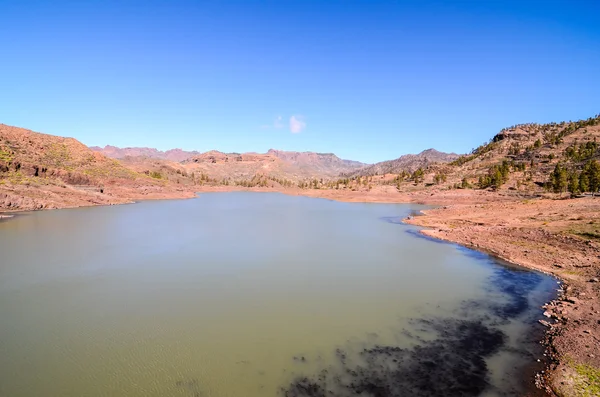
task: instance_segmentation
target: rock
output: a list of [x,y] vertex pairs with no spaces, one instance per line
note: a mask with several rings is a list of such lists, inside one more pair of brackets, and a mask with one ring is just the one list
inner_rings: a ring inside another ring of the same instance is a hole
[[552,315],[549,311],[545,311],[543,314],[544,316],[548,318],[552,317]]
[[591,331],[589,330],[584,330],[583,332],[587,334],[591,334]]
[[565,297],[565,299],[564,300],[570,303],[575,304],[579,303],[579,299],[574,297]]
[[546,327],[551,327],[552,325],[548,322],[544,320],[539,320],[539,323],[545,326]]
[[589,282],[596,283],[600,282],[600,279],[596,277],[592,278],[589,281]]

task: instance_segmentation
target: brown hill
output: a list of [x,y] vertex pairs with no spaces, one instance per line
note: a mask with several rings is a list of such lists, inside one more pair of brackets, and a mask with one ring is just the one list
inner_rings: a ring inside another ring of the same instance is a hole
[[270,178],[283,179],[296,182],[300,180],[314,178],[333,178],[344,172],[362,167],[362,163],[341,159],[333,154],[327,154],[308,152],[290,152],[271,149],[266,154],[252,153],[224,153],[216,151],[212,151],[200,154],[182,162],[190,172],[203,173],[214,179],[221,180],[241,181],[251,179],[258,175],[263,175]]
[[[600,158],[600,115],[585,120],[544,124],[522,124],[503,129],[487,143],[473,150],[471,154],[463,156],[450,163],[446,169],[430,170],[447,174],[445,185],[449,186],[464,180],[473,188],[488,188],[496,190],[508,190],[516,192],[540,194],[549,190],[553,191],[552,174],[559,163],[567,179],[571,176],[578,178],[587,163]],[[567,191],[567,185],[558,190]]]
[[135,199],[169,196],[173,194],[181,196],[183,192],[175,193],[177,189],[169,182],[136,172],[124,166],[120,162],[93,151],[75,139],[42,134],[25,129],[0,124],[0,209],[31,209],[54,208],[98,204],[110,204],[126,202]]
[[172,149],[165,151],[161,151],[154,148],[138,147],[133,147],[121,148],[109,145],[107,145],[103,148],[96,146],[91,146],[90,149],[94,151],[99,152],[110,158],[121,159],[127,157],[144,157],[160,159],[178,162],[183,161],[200,154],[198,151],[185,151],[181,149]]
[[376,164],[352,173],[337,181],[323,184],[312,184],[312,188],[324,188],[347,189],[357,191],[371,189],[381,185],[394,186],[401,192],[413,192],[430,189],[446,189],[463,188],[493,190],[516,196],[537,196],[549,193],[567,193],[570,189],[575,194],[594,192],[600,190],[600,115],[585,120],[544,124],[522,124],[503,129],[486,143],[475,149],[469,154],[460,156],[441,154],[431,149],[418,155],[408,155],[395,160]]
[[458,158],[458,154],[440,152],[434,149],[427,149],[418,154],[410,154],[404,155],[394,160],[383,161],[357,170],[349,173],[345,173],[344,176],[352,177],[357,176],[368,176],[390,174],[396,174],[403,171],[411,173],[419,168],[426,168],[436,163],[448,163]]
[[224,153],[217,151],[210,151],[193,157],[182,162],[188,172],[200,175],[205,175],[209,178],[219,181],[229,181],[229,183],[234,183],[249,180],[257,176],[261,175],[292,180],[298,179],[301,173],[299,169],[271,154],[245,153],[241,154],[235,153]]
[[360,169],[368,165],[357,161],[341,159],[332,153],[299,152],[270,149],[267,154],[273,155],[286,162],[298,166],[299,168],[310,169],[313,173],[316,172],[328,177],[332,177]]
[[[189,172],[201,173],[211,179],[237,181],[249,180],[258,175],[262,175],[294,181],[312,178],[333,178],[343,173],[352,172],[367,165],[356,161],[344,160],[331,153],[297,152],[270,149],[266,154],[252,153],[224,153],[217,151],[211,151],[203,153],[174,149],[163,152],[152,148],[137,147],[123,148],[108,145],[103,148],[95,147],[89,148],[109,157],[126,161],[129,167],[134,167],[138,170],[148,166],[153,169],[167,171],[165,167],[175,167],[168,162],[181,162]],[[146,159],[155,159],[166,160],[167,163],[152,162]]]

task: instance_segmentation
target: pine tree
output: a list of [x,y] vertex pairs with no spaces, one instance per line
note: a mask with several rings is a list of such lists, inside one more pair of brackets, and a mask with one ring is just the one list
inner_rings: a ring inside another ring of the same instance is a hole
[[580,180],[579,174],[577,172],[573,171],[569,176],[568,191],[573,195],[579,194]]
[[589,178],[584,167],[584,171],[581,172],[579,179],[579,191],[583,193],[589,191]]
[[566,171],[561,163],[557,163],[554,170],[551,175],[551,180],[553,191],[556,193],[560,193],[564,192],[568,185],[568,176]]
[[597,160],[592,160],[588,163],[589,165],[588,169],[589,175],[588,173],[589,181],[589,188],[593,195],[600,190],[600,164]]

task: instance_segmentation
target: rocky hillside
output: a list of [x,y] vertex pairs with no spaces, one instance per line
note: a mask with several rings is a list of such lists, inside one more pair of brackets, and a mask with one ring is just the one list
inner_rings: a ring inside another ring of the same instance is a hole
[[336,181],[324,181],[308,180],[301,186],[305,188],[362,191],[376,189],[383,185],[387,189],[394,185],[399,192],[412,192],[431,189],[468,189],[491,190],[519,196],[536,196],[553,193],[577,195],[600,191],[600,115],[585,120],[544,124],[522,124],[503,129],[486,143],[466,155],[444,154],[431,149],[416,155],[407,155],[395,160],[375,164],[344,175]]
[[[195,151],[184,151],[180,149],[174,149],[163,152],[152,148],[137,147],[123,148],[108,145],[103,148],[95,147],[89,148],[109,157],[125,161],[128,165],[140,170],[142,164],[149,165],[153,164],[155,168],[178,167],[171,163],[178,162],[182,163],[189,172],[203,173],[212,179],[238,181],[250,179],[257,175],[263,175],[278,178],[283,178],[294,181],[310,178],[334,178],[341,174],[355,171],[367,165],[356,161],[341,159],[332,153],[296,152],[271,149],[266,154],[252,153],[223,153],[215,150],[203,153]],[[166,163],[152,162],[151,159],[166,160]]]
[[[513,195],[536,196],[548,193],[571,194],[575,195],[600,191],[600,115],[585,120],[544,124],[522,124],[503,129],[486,143],[475,149],[467,155],[457,156],[451,162],[435,162],[428,160],[414,161],[414,156],[406,156],[394,161],[375,164],[337,182],[334,186],[346,189],[359,190],[384,185],[395,185],[397,190],[405,192],[426,189],[481,189],[499,191]],[[393,167],[394,163],[404,166]]]
[[127,168],[118,161],[93,151],[75,139],[55,136],[34,132],[29,130],[0,124],[0,209],[30,209],[53,208],[97,204],[113,204],[170,192],[172,184],[166,181]]
[[[464,181],[464,185],[473,188],[530,192],[554,191],[558,193],[570,190],[569,183],[574,193],[589,192],[591,188],[596,186],[594,171],[600,156],[600,115],[585,120],[544,124],[522,124],[503,129],[488,142],[473,150],[470,154],[462,156],[449,164],[450,168],[437,170],[438,173],[447,173],[446,184],[456,183]],[[579,187],[580,177],[593,180],[584,180],[583,185]]]
[[254,153],[224,153],[217,151],[212,151],[200,154],[182,162],[188,172],[203,173],[213,179],[220,180],[240,181],[248,180],[261,175],[268,178],[283,179],[295,182],[312,178],[325,179],[337,177],[340,173],[361,168],[364,164],[339,158],[333,154],[327,154],[308,152],[290,152],[271,149],[266,154]]
[[266,154],[273,155],[282,160],[303,169],[308,169],[314,173],[316,172],[328,177],[332,177],[344,173],[353,172],[368,165],[357,161],[341,159],[332,153],[299,152],[270,149]]
[[410,154],[404,155],[394,160],[383,161],[366,167],[361,168],[352,172],[346,172],[343,176],[351,177],[360,176],[369,176],[389,174],[397,174],[403,171],[411,173],[420,168],[426,168],[436,163],[448,163],[458,158],[458,154],[440,152],[434,149],[427,149],[418,154]]
[[165,151],[161,151],[153,148],[139,147],[133,147],[121,148],[109,145],[107,145],[103,148],[96,146],[91,146],[90,149],[94,151],[99,152],[110,158],[121,159],[127,157],[145,157],[166,160],[176,162],[180,162],[201,154],[196,151],[185,151],[181,149],[173,149]]
[[235,153],[224,153],[217,151],[209,151],[182,162],[188,172],[197,175],[206,175],[210,179],[233,184],[262,176],[274,178],[280,178],[295,181],[301,178],[317,175],[315,170],[314,174],[309,170],[303,170],[290,163],[286,162],[271,154],[245,153],[241,154]]

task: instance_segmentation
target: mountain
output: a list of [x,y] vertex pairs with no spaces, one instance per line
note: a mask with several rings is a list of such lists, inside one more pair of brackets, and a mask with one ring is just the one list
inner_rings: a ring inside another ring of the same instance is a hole
[[355,161],[343,160],[331,153],[293,152],[270,149],[266,154],[255,153],[224,153],[217,151],[206,152],[188,159],[182,162],[190,171],[203,173],[217,180],[229,179],[235,181],[248,180],[260,175],[271,178],[282,179],[296,182],[305,179],[335,178],[342,172],[347,172],[361,168],[364,164]]
[[134,199],[160,197],[164,194],[169,195],[177,191],[183,192],[180,188],[167,181],[154,178],[126,167],[118,161],[93,151],[75,139],[44,134],[21,128],[0,124],[0,209],[19,209],[23,210],[49,208],[58,208],[97,204],[111,204],[128,202]]
[[[195,169],[207,174],[211,178],[221,179],[226,178],[237,180],[251,177],[258,173],[262,173],[293,180],[305,178],[331,178],[343,173],[351,172],[359,169],[367,165],[356,161],[341,159],[332,153],[296,152],[271,149],[266,154],[252,153],[223,153],[215,150],[203,153],[178,149],[167,150],[163,152],[153,148],[137,147],[120,148],[108,145],[103,148],[95,146],[89,148],[114,159],[137,158],[141,159],[128,159],[128,165],[135,165],[136,161],[146,164],[152,163],[140,158],[158,159],[185,164],[191,169]],[[265,163],[275,163],[270,166],[264,167]]]
[[584,120],[543,124],[530,123],[512,126],[502,130],[485,143],[465,155],[445,154],[430,149],[419,154],[403,156],[396,160],[379,163],[364,168],[348,176],[342,186],[336,183],[335,188],[363,190],[379,186],[395,186],[398,191],[413,192],[426,189],[467,189],[500,191],[503,195],[538,196],[553,192],[578,194],[600,191],[600,115]]
[[420,168],[425,168],[436,163],[448,163],[458,158],[459,155],[452,153],[446,153],[438,151],[434,149],[427,149],[418,154],[410,154],[404,155],[394,160],[385,161],[361,168],[353,172],[345,172],[344,176],[352,177],[357,176],[368,176],[390,174],[396,174],[405,171],[410,173]]
[[[571,191],[574,195],[600,191],[600,115],[585,120],[544,124],[522,124],[503,129],[486,143],[465,155],[449,154],[430,149],[415,155],[406,155],[394,160],[368,165],[341,159],[331,153],[290,152],[271,149],[266,153],[224,153],[216,151],[201,153],[177,150],[161,152],[154,149],[105,147],[101,152],[92,150],[75,139],[48,135],[0,124],[0,209],[19,209],[23,210],[101,204],[113,204],[148,198],[188,197],[201,186],[236,185],[248,187],[327,189],[374,192],[378,194],[391,194],[431,189],[482,189],[501,191],[503,195],[538,196],[549,191],[560,193]],[[118,160],[105,156],[102,151],[114,156],[125,156]],[[160,156],[178,159],[188,157],[182,161],[172,161]]]
[[357,161],[341,159],[332,153],[299,152],[270,149],[266,154],[272,155],[286,162],[302,168],[309,168],[315,171],[320,172],[324,175],[329,176],[336,176],[342,173],[350,172],[364,167],[368,165]]
[[[475,149],[469,154],[462,156],[450,163],[448,168],[442,172],[447,173],[447,184],[460,182],[464,179],[470,186],[477,188],[492,188],[496,190],[511,190],[517,192],[539,193],[544,192],[547,184],[552,182],[552,175],[558,167],[560,179],[565,179],[569,182],[578,182],[583,170],[593,161],[600,161],[600,115],[584,120],[543,124],[532,123],[516,125],[502,130],[487,142]],[[561,182],[558,190],[566,191],[568,187]],[[589,178],[597,178],[590,173]]]
[[161,151],[154,148],[138,147],[133,147],[121,148],[109,145],[107,145],[103,148],[96,146],[91,146],[90,149],[94,151],[99,152],[110,158],[121,159],[127,157],[144,157],[160,159],[179,162],[189,159],[189,158],[200,154],[198,151],[185,151],[181,149],[173,149],[165,151]]

